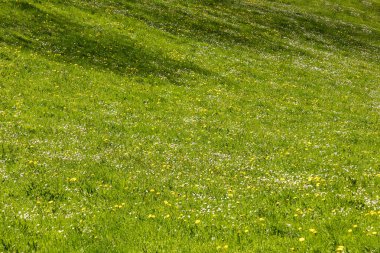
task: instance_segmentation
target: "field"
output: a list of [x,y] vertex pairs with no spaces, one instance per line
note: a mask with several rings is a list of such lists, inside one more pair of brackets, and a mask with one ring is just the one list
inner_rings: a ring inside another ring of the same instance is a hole
[[354,252],[380,252],[380,0],[254,0],[138,0],[17,0],[0,0],[0,252]]

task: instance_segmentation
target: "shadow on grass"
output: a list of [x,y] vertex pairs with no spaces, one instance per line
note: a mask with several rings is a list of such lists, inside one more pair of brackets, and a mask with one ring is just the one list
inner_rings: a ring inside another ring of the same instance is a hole
[[142,4],[133,4],[135,10],[128,13],[135,13],[135,18],[142,20],[148,24],[176,35],[184,36],[211,43],[237,44],[255,49],[270,51],[284,51],[301,54],[307,53],[282,39],[287,38],[300,43],[310,43],[314,46],[324,49],[345,51],[351,53],[363,54],[367,57],[378,60],[380,48],[372,43],[380,40],[380,33],[375,30],[366,29],[330,19],[295,11],[288,8],[274,7],[269,5],[255,4],[247,4],[242,1],[217,1],[213,0],[205,1],[191,0],[180,4],[146,1]]
[[47,12],[25,1],[19,1],[19,2],[7,3],[11,12],[1,18],[0,28],[8,33],[0,37],[1,42],[16,46],[20,46],[24,49],[34,52],[57,61],[75,63],[88,68],[95,68],[114,72],[123,75],[129,75],[145,77],[153,75],[168,79],[171,83],[180,84],[181,73],[188,72],[195,72],[199,74],[209,75],[211,73],[188,61],[179,61],[168,58],[158,52],[152,51],[140,44],[136,43],[127,36],[115,32],[107,31],[81,23],[74,22],[68,17]]
[[[380,40],[380,33],[375,30],[368,30],[307,14],[260,4],[247,4],[240,1],[226,0],[222,1],[210,0],[206,1],[190,0],[185,2],[177,1],[105,1],[51,0],[54,2],[76,8],[88,13],[109,11],[115,15],[120,15],[134,18],[152,26],[177,36],[223,46],[240,45],[257,51],[273,53],[277,52],[296,55],[309,55],[309,52],[299,47],[298,44],[305,43],[314,47],[329,50],[342,50],[347,53],[365,56],[369,59],[379,60],[380,49],[371,42]],[[181,84],[181,74],[194,72],[203,75],[215,75],[187,60],[180,61],[169,58],[159,52],[151,50],[136,42],[127,36],[113,31],[108,31],[80,22],[75,22],[69,17],[47,12],[26,1],[14,1],[1,4],[12,11],[2,15],[0,26],[6,34],[0,34],[0,42],[17,45],[55,60],[80,64],[85,67],[102,69],[120,74],[144,77],[157,76],[167,79],[172,83]]]

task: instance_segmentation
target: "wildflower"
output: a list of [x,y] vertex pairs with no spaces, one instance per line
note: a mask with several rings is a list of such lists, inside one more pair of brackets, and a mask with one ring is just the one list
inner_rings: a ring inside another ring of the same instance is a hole
[[302,237],[300,238],[299,239],[300,242],[304,242],[305,240],[306,239]]
[[156,216],[154,214],[150,214],[149,213],[148,218],[150,218],[154,219]]
[[195,224],[200,224],[201,222],[201,220],[197,220],[196,219]]
[[228,245],[224,245],[223,249],[224,247],[224,249],[228,249]]
[[336,250],[337,252],[341,252],[344,251],[344,246],[341,245],[337,247]]
[[75,177],[71,178],[70,177],[69,182],[76,182],[78,179]]
[[313,228],[312,228],[308,230],[310,231],[308,232],[315,234],[317,233],[317,230]]
[[352,229],[348,229],[347,233],[348,231],[348,233],[352,233],[353,230]]

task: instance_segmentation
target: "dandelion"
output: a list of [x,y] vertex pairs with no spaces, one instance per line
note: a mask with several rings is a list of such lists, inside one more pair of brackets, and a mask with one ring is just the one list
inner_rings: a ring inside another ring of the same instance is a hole
[[313,228],[312,228],[308,230],[310,231],[308,232],[315,234],[317,233],[317,230]]
[[30,159],[29,164],[32,165],[36,166],[38,163],[37,161],[31,160]]

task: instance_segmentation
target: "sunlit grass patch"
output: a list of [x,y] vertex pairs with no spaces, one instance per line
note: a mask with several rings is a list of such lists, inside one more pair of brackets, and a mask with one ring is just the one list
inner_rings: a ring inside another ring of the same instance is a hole
[[327,8],[312,0],[309,5],[296,1],[54,1],[25,1],[0,1],[0,225],[0,251],[31,251],[200,252],[374,252],[378,249],[380,227],[379,88],[378,3],[371,1],[357,3],[350,1],[326,2]]

